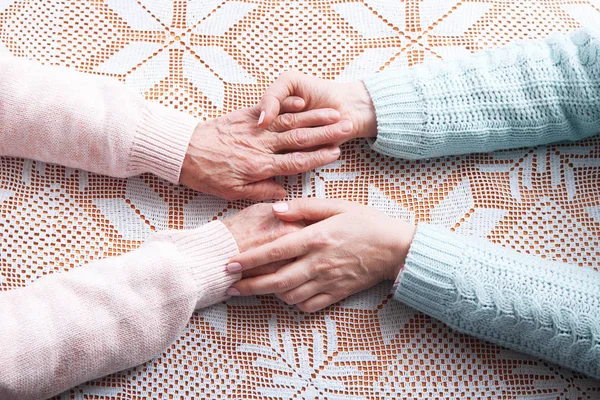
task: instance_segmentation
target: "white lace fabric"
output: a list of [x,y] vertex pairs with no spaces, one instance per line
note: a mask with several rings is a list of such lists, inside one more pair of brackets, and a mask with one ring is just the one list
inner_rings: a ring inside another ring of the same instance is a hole
[[[213,118],[237,108],[256,104],[263,89],[283,71],[293,69],[340,81],[356,80],[378,71],[447,59],[516,40],[542,38],[553,32],[573,30],[583,25],[600,25],[600,3],[591,0],[530,2],[490,0],[343,0],[277,1],[255,0],[151,0],[37,1],[8,0],[0,3],[0,51],[123,81],[154,102],[201,118]],[[233,399],[494,398],[600,398],[600,383],[554,365],[465,336],[391,299],[390,284],[383,284],[315,314],[304,314],[271,296],[231,300],[196,313],[178,339],[160,355],[143,365],[73,388],[60,396],[64,399],[229,398]],[[577,143],[414,162],[383,157],[372,151],[363,140],[346,144],[339,162],[299,176],[280,178],[293,196],[343,198],[368,204],[407,221],[432,223],[462,233],[475,235],[527,254],[536,254],[598,270],[600,259],[600,138]],[[136,249],[153,230],[193,228],[214,219],[225,217],[250,204],[245,201],[230,202],[175,186],[152,175],[118,179],[23,159],[0,158],[0,291],[24,286],[45,274],[66,271],[84,263]]]

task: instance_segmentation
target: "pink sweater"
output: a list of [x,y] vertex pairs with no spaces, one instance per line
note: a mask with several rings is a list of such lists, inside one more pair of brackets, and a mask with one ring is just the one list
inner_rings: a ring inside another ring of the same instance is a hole
[[[67,273],[56,273],[39,279],[27,287],[0,293],[0,399],[41,399],[50,397],[76,385],[144,362],[161,352],[179,335],[195,308],[205,307],[226,299],[225,291],[239,276],[226,272],[225,263],[238,252],[234,238],[221,222],[212,222],[198,229],[185,231],[167,231],[156,234],[137,250],[119,257],[94,262]],[[44,67],[22,59],[4,58],[0,62],[0,156],[24,157],[119,177],[150,172],[177,184],[188,144],[197,122],[193,117],[149,103],[118,82],[57,67]]]

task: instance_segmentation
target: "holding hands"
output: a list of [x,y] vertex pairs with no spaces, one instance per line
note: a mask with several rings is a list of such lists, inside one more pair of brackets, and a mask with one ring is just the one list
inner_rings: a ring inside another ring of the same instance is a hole
[[[300,199],[277,204],[267,211],[279,220],[306,227],[302,229],[295,225],[285,234],[275,235],[272,241],[257,244],[230,261],[229,272],[243,272],[243,279],[232,286],[228,292],[232,296],[274,294],[288,304],[294,304],[307,313],[316,311],[387,279],[395,279],[407,254],[415,229],[413,225],[388,217],[374,209],[347,201],[318,199]],[[266,178],[278,174],[291,174],[308,170],[331,162],[338,158],[340,144],[353,138],[376,136],[377,127],[375,113],[370,97],[363,83],[338,83],[295,72],[288,72],[281,75],[265,93],[259,105],[255,108],[229,114],[221,127],[218,119],[213,130],[224,134],[223,147],[228,147],[232,153],[230,157],[223,157],[222,175],[210,183],[217,193],[220,183],[229,180],[230,171],[241,170],[243,174],[236,175],[243,195],[254,199],[281,198],[285,193],[279,185]],[[264,143],[264,150],[248,149],[249,140],[241,141],[235,137],[248,129],[246,121],[249,117],[258,117],[258,126],[251,128],[252,138],[259,138],[259,143]],[[313,149],[323,147],[308,153],[297,152],[305,148]],[[241,160],[239,154],[247,154],[239,166],[234,165]],[[275,154],[282,151],[295,152],[283,155]],[[332,124],[321,128],[312,127],[326,124]]]
[[305,102],[303,110],[312,110],[322,108],[331,108],[340,112],[341,118],[352,122],[351,136],[342,141],[360,137],[377,137],[377,125],[375,111],[371,98],[365,86],[362,82],[343,83],[326,80],[298,72],[285,72],[266,90],[258,107],[261,111],[261,116],[259,120],[259,126],[265,128],[271,125],[278,117],[280,113],[286,112],[289,104],[299,98]]
[[[235,111],[216,119],[207,121],[197,126],[188,147],[179,182],[193,189],[231,200],[242,198],[257,200],[264,200],[284,197],[286,193],[283,187],[275,182],[272,177],[280,175],[292,175],[307,171],[330,163],[338,159],[340,152],[338,144],[351,138],[353,128],[350,121],[341,119],[339,111],[329,108],[316,109],[303,112],[281,114],[273,119],[268,126],[258,128],[257,123],[260,113],[259,109],[255,107]],[[291,98],[283,104],[283,112],[295,112],[305,107],[303,99]]]
[[[406,257],[415,229],[413,225],[387,216],[372,208],[354,203],[338,200],[315,199],[311,198],[273,204],[273,211],[276,217],[287,222],[305,222],[307,227],[279,238],[269,243],[247,251],[233,258],[228,266],[230,272],[244,271],[244,278],[229,289],[228,295],[257,295],[273,293],[288,304],[295,304],[304,312],[314,312],[387,279],[395,280]],[[255,268],[258,274],[251,273]]]
[[235,111],[216,119],[207,121],[197,126],[187,150],[180,176],[180,183],[193,189],[231,200],[246,198],[254,200],[280,199],[286,195],[284,188],[273,180],[273,176],[298,174],[333,162],[338,159],[340,152],[339,145],[354,138],[376,136],[377,125],[373,104],[365,86],[362,82],[350,83],[340,83],[324,80],[297,72],[286,72],[279,77],[264,94],[258,106]]
[[[257,295],[273,293],[288,304],[296,304],[302,311],[316,311],[387,279],[395,279],[407,254],[415,229],[411,224],[390,218],[372,208],[341,200],[300,199],[284,203],[255,205],[224,222],[233,234],[242,254],[231,260],[228,269],[234,273],[243,272],[244,278],[229,289],[229,295]],[[222,117],[198,125],[188,148],[180,180],[189,187],[228,199],[246,198],[260,200],[285,197],[286,191],[271,177],[301,173],[331,163],[340,156],[339,145],[354,138],[376,136],[377,125],[373,104],[363,83],[338,83],[295,72],[288,72],[281,75],[265,93],[258,106],[233,112]]]

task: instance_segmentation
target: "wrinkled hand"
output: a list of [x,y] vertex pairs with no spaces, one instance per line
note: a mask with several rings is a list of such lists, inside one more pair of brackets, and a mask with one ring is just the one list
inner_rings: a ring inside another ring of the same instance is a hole
[[[291,175],[303,172],[331,163],[339,157],[340,149],[334,144],[345,140],[352,128],[349,121],[340,121],[339,111],[331,109],[321,109],[291,114],[283,114],[277,117],[268,129],[256,127],[260,111],[256,107],[234,111],[222,117],[199,124],[194,132],[187,151],[179,182],[193,189],[231,200],[242,198],[262,200],[284,197],[286,193],[283,187],[275,182],[272,177],[280,175]],[[287,111],[302,108],[304,104],[303,100],[291,98],[284,107]]]
[[268,127],[287,106],[294,99],[301,98],[305,103],[304,110],[311,110],[321,108],[331,108],[339,111],[342,119],[346,119],[352,122],[353,127],[351,135],[347,140],[359,137],[375,137],[377,133],[377,125],[374,107],[367,89],[362,82],[342,83],[326,80],[296,72],[285,72],[269,87],[263,96],[258,107],[261,111],[259,126]]
[[[296,304],[302,311],[314,312],[353,294],[373,286],[383,280],[396,278],[408,252],[415,230],[413,225],[387,216],[372,208],[355,203],[338,200],[312,199],[300,199],[273,205],[275,216],[286,221],[305,221],[312,224],[297,232],[291,233],[272,242],[245,252],[233,258],[228,265],[229,269],[246,271],[256,268],[262,268],[265,275],[249,277],[234,284],[227,292],[231,295],[253,295],[273,293],[288,304]],[[271,264],[277,261],[296,259],[282,267]]]
[[240,252],[243,252],[256,247],[273,241],[287,234],[298,231],[305,226],[303,221],[288,222],[278,218],[272,213],[272,204],[254,204],[242,210],[233,216],[222,220],[223,223],[228,229],[234,238]]

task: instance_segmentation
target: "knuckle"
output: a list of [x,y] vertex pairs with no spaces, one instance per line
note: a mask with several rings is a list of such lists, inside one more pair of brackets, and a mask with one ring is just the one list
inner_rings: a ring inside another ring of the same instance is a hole
[[320,269],[318,264],[316,263],[311,263],[308,268],[306,272],[306,276],[307,280],[311,279],[312,277],[316,277],[320,276]]
[[284,252],[282,248],[278,247],[274,247],[268,251],[268,255],[271,260],[281,260],[284,256]]
[[330,162],[329,157],[326,152],[326,150],[322,150],[320,151],[316,151],[311,154],[306,162],[306,167],[312,167],[317,168],[315,167],[321,166]]
[[334,262],[330,260],[322,260],[319,265],[319,269],[320,271],[328,273],[330,275],[335,275],[336,270],[336,266]]
[[256,159],[254,158],[248,157],[244,157],[242,160],[244,165],[246,169],[246,171],[250,170],[254,170],[255,167],[258,166],[258,163]]
[[325,232],[318,232],[313,235],[311,243],[313,247],[322,248],[329,246],[331,243],[331,239],[329,235]]
[[280,169],[278,164],[275,159],[272,158],[272,157],[268,157],[270,158],[261,163],[261,167],[256,171],[259,177],[270,177],[276,175],[277,175],[277,171]]
[[280,119],[281,125],[285,127],[291,127],[295,126],[297,118],[294,114],[288,113],[289,114],[284,114],[279,117]]
[[251,160],[246,164],[249,169],[247,174],[250,176],[256,176],[261,177],[269,174],[269,172],[271,169],[272,163],[264,157],[258,157],[255,159]]
[[326,141],[333,141],[336,137],[337,133],[335,129],[329,126],[325,127],[323,127],[321,133],[321,137]]
[[292,294],[288,293],[283,293],[278,296],[278,297],[287,304],[292,305],[296,303],[296,299],[297,297]]
[[280,293],[282,293],[288,291],[290,287],[289,281],[279,278],[281,279],[277,279],[274,283],[275,292]]
[[292,139],[294,143],[300,146],[304,145],[308,140],[308,136],[307,132],[303,129],[296,129],[292,131]]
[[280,161],[279,170],[283,171],[287,174],[293,174],[297,173],[301,171],[302,167],[298,162],[296,155],[298,153],[293,153],[288,156],[284,159]]
[[292,159],[292,166],[299,170],[306,168],[307,165],[309,161],[307,155],[301,152],[298,152],[293,154]]

